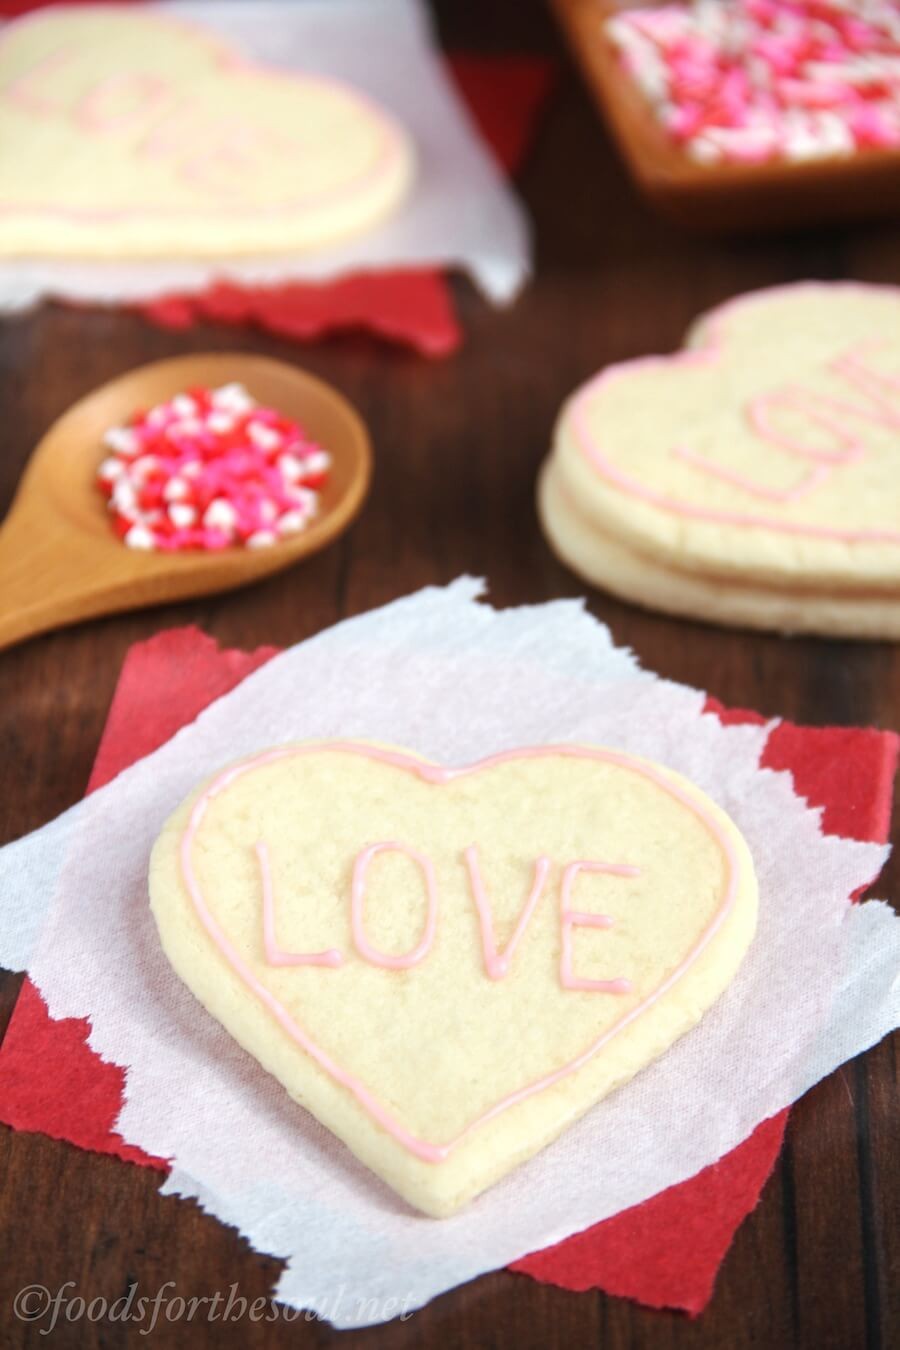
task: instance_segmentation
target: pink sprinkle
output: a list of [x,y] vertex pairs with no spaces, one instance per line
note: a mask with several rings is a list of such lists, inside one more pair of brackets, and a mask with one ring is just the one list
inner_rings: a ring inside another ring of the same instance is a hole
[[849,112],[848,119],[851,131],[859,144],[883,148],[889,148],[898,144],[900,137],[900,130],[893,131],[879,111],[863,104]]

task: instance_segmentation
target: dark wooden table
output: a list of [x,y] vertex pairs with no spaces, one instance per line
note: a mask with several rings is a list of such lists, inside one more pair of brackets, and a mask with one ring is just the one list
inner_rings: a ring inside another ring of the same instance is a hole
[[[241,348],[300,362],[343,388],[369,418],[377,451],[377,475],[368,507],[349,536],[309,563],[244,593],[87,624],[0,655],[0,840],[10,840],[49,821],[83,793],[122,660],[130,644],[171,625],[195,622],[226,645],[291,644],[350,614],[466,571],[487,576],[493,601],[500,606],[582,594],[585,588],[552,557],[535,524],[532,485],[561,399],[605,362],[674,347],[695,313],[741,290],[810,276],[900,282],[900,224],[720,243],[682,236],[649,215],[629,186],[569,63],[520,185],[537,229],[537,278],[511,311],[492,310],[461,281],[455,288],[467,339],[461,353],[434,363],[357,337],[300,348],[247,331],[208,327],[173,336],[132,317],[52,308],[0,324],[3,437],[0,507],[5,510],[28,452],[55,416],[95,385],[139,363],[186,350]],[[443,1296],[409,1321],[350,1335],[343,1343],[377,1346],[630,1347],[885,1347],[896,1342],[900,1254],[895,1047],[887,1041],[812,1090],[792,1113],[785,1150],[758,1208],[740,1229],[709,1309],[697,1322],[592,1293],[569,1294],[508,1273],[494,1274]],[[49,1339],[11,1316],[11,1298],[24,1284],[56,1288],[73,1279],[84,1296],[116,1299],[134,1279],[149,1293],[171,1278],[184,1297],[208,1295],[237,1281],[249,1300],[269,1292],[280,1268],[190,1203],[158,1196],[159,1175],[39,1137],[0,1131],[0,1345],[245,1347],[332,1344],[338,1337],[324,1324],[162,1325],[148,1338],[134,1325],[60,1325]],[[887,646],[757,636],[668,621],[590,593],[590,607],[650,668],[706,689],[725,701],[809,723],[900,725],[900,652]],[[438,6],[444,42],[476,49],[560,51],[557,35],[538,0],[484,0],[471,8],[449,0]],[[21,977],[0,979],[0,1028],[12,1009]],[[898,895],[897,862],[884,875],[878,893]]]

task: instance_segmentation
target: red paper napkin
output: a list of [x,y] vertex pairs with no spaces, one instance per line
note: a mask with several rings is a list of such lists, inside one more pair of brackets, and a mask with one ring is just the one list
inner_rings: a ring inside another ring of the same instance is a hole
[[[540,1280],[576,1290],[598,1288],[656,1307],[676,1307],[696,1315],[709,1302],[717,1272],[740,1222],[753,1208],[778,1156],[788,1112],[784,1111],[764,1123],[738,1148],[691,1179],[539,1253],[531,1254],[511,1267]],[[0,1120],[18,1129],[38,1132],[165,1171],[167,1164],[123,1140],[114,1128],[124,1096],[126,1070],[101,1060],[87,1045],[87,1019],[52,1020],[38,991],[26,978],[0,1051]],[[214,642],[195,628],[172,630],[130,649],[119,680],[88,787],[90,792],[169,739],[177,730],[273,655],[274,648],[261,648],[252,653],[218,650]],[[823,827],[829,832],[882,843],[887,836],[900,737],[871,729],[805,728],[782,722],[770,735],[762,760],[764,766],[791,771],[797,791],[823,810]],[[755,712],[727,710],[711,699],[707,708],[725,722],[763,722]]]

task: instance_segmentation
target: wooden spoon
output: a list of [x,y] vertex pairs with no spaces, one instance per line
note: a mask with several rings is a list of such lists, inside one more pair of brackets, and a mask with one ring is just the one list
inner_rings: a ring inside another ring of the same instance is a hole
[[[351,405],[330,386],[299,369],[274,360],[236,352],[185,356],[154,363],[129,372],[80,400],[52,425],[32,455],[0,535],[0,649],[42,632],[98,615],[167,602],[242,586],[288,566],[329,543],[350,523],[365,497],[371,474],[371,448],[366,426]],[[319,514],[304,531],[263,549],[231,548],[215,552],[143,552],[126,547],[112,529],[106,504],[94,480],[104,453],[101,440],[106,429],[124,422],[136,409],[149,407],[193,386],[218,386],[238,380],[255,399],[295,419],[332,457],[331,471],[321,494]]]

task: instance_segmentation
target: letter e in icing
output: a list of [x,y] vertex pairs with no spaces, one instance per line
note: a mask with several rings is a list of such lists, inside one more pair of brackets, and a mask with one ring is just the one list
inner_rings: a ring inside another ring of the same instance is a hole
[[560,982],[565,989],[620,994],[631,993],[632,985],[628,979],[598,980],[579,977],[573,971],[572,930],[577,927],[610,928],[614,921],[607,916],[573,910],[569,904],[572,888],[579,872],[601,873],[624,877],[633,877],[639,875],[639,869],[628,865],[586,861],[575,861],[564,868],[560,892],[560,933],[561,943],[560,966]]

